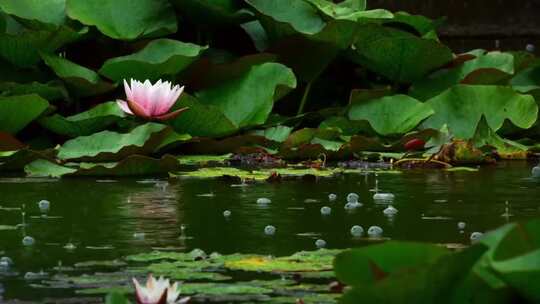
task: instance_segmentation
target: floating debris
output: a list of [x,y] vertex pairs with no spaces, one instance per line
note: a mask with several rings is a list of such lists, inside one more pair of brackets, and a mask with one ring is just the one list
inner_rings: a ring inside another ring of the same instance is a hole
[[471,232],[470,239],[471,243],[473,243],[473,244],[479,241],[480,241],[484,234],[480,232],[473,232],[472,234]]
[[275,226],[269,225],[264,228],[264,233],[267,235],[274,235],[276,231],[276,228],[274,227]]
[[321,208],[320,211],[322,215],[326,216],[331,214],[332,209],[330,207],[326,206],[325,206]]
[[35,244],[35,239],[33,237],[29,236],[25,236],[22,240],[22,244],[25,246],[31,246]]
[[41,212],[43,213],[47,213],[49,211],[50,207],[50,202],[47,200],[42,200],[38,202],[38,206]]
[[398,211],[395,207],[391,206],[388,206],[387,208],[383,210],[384,215],[389,216],[393,216],[397,214],[398,212]]
[[364,235],[364,230],[361,226],[357,225],[354,225],[350,230],[350,232],[352,236],[357,238],[362,237],[363,233]]
[[325,240],[321,239],[317,239],[315,243],[316,247],[319,248],[325,248],[327,244]]
[[232,213],[231,212],[230,210],[226,210],[223,212],[223,216],[226,218],[230,217]]
[[329,202],[330,201],[335,201],[337,199],[337,195],[332,193],[328,195]]
[[263,205],[270,204],[271,202],[271,200],[267,198],[263,198],[265,197],[261,198],[258,198],[256,202],[257,202],[257,204]]
[[373,238],[377,238],[381,237],[383,233],[383,229],[381,227],[377,226],[370,226],[367,233],[369,237]]

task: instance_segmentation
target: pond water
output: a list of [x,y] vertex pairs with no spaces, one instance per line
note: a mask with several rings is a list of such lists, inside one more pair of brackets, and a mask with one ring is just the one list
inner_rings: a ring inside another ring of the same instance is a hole
[[[477,172],[420,171],[416,172],[365,174],[351,174],[329,179],[287,181],[280,183],[258,183],[240,187],[229,181],[194,179],[124,179],[120,180],[70,179],[61,180],[5,178],[0,179],[0,225],[16,225],[21,223],[20,211],[8,209],[25,206],[25,229],[0,231],[0,256],[10,256],[14,262],[13,273],[0,272],[0,291],[5,299],[33,299],[60,294],[64,291],[28,288],[29,282],[24,279],[24,273],[44,271],[54,273],[53,267],[59,264],[69,266],[81,261],[114,259],[130,254],[159,249],[185,251],[200,248],[207,252],[287,255],[300,250],[314,250],[317,238],[325,240],[328,248],[344,248],[364,245],[371,241],[351,238],[350,229],[353,225],[369,226],[376,225],[384,228],[383,236],[391,239],[441,243],[470,244],[470,234],[476,231],[483,232],[496,228],[509,221],[521,220],[540,215],[540,182],[529,178],[532,164],[524,162],[511,162],[483,168]],[[395,194],[393,205],[399,212],[393,217],[384,216],[383,211],[388,205],[374,202],[372,198],[376,178],[379,190]],[[351,212],[345,210],[346,197],[349,192],[358,193],[363,206]],[[37,202],[44,199],[50,201],[50,209],[46,216],[42,216]],[[23,233],[35,238],[35,245],[28,247],[22,246]],[[268,225],[276,226],[274,236],[266,236],[263,229]],[[270,198],[271,203],[263,206],[256,204],[257,198]],[[331,215],[321,215],[322,206],[332,207]],[[466,222],[466,227],[462,233],[458,228],[458,222]],[[327,196],[333,192],[338,198],[331,203]],[[63,247],[70,242],[77,247],[70,250]],[[222,213],[228,209],[232,214],[227,218]],[[511,216],[506,216],[506,205]]]

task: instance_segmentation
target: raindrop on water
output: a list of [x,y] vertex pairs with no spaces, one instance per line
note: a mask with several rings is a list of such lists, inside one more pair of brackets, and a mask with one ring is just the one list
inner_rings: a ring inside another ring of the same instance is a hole
[[325,248],[327,244],[325,240],[321,239],[317,239],[319,240],[316,240],[315,244],[317,248]]
[[471,243],[475,243],[477,242],[483,237],[483,233],[479,232],[473,232],[472,234],[471,232],[470,239]]
[[267,205],[265,204],[270,204],[271,202],[271,200],[267,198],[263,198],[265,197],[261,198],[258,198],[256,202],[258,203],[256,204]]
[[12,259],[8,257],[4,257],[0,258],[0,269],[4,268],[8,268],[14,264]]
[[41,280],[47,278],[48,274],[42,270],[39,272],[29,272],[25,273],[24,278],[26,280]]
[[393,216],[397,214],[398,212],[398,210],[392,206],[388,206],[387,208],[383,210],[383,213],[387,216]]
[[194,260],[198,260],[205,259],[207,255],[206,254],[202,249],[196,248],[189,253],[193,258]]
[[337,195],[332,193],[328,195],[329,202],[330,201],[335,201],[337,199]]
[[381,227],[377,226],[370,226],[367,233],[369,237],[376,238],[381,237],[383,233],[383,229]]
[[42,200],[38,202],[38,206],[41,212],[44,213],[48,212],[50,208],[50,202],[47,200]]
[[276,231],[276,228],[274,227],[275,226],[269,225],[264,228],[264,233],[267,235],[274,235]]
[[525,49],[526,49],[527,52],[534,53],[535,51],[535,45],[533,44],[527,44]]
[[358,225],[354,225],[350,230],[351,235],[354,237],[361,237],[364,233],[364,229],[360,226]]
[[349,193],[346,198],[348,203],[357,203],[359,199],[359,195],[355,193]]
[[230,217],[231,216],[231,212],[230,210],[226,210],[223,212],[223,216],[226,218]]
[[30,246],[34,245],[35,241],[35,239],[33,237],[29,236],[25,236],[22,240],[22,244],[25,246]]
[[325,215],[330,215],[332,210],[331,209],[330,207],[326,206],[322,207],[320,210],[321,214],[327,216]]
[[458,222],[457,226],[459,230],[464,230],[466,227],[466,223],[464,222]]

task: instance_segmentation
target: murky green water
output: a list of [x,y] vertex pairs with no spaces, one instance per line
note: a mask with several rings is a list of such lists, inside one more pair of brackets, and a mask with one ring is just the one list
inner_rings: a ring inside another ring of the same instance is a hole
[[[307,249],[315,249],[315,239],[325,239],[329,248],[343,248],[367,244],[367,240],[354,240],[349,233],[350,226],[361,225],[366,229],[373,224],[384,228],[384,236],[393,239],[441,243],[469,243],[469,234],[474,231],[487,231],[510,221],[540,216],[540,182],[529,178],[532,164],[523,162],[512,162],[484,168],[478,172],[456,172],[428,171],[378,175],[378,184],[381,191],[394,193],[396,197],[393,205],[400,211],[394,218],[387,218],[382,212],[387,205],[375,203],[372,198],[376,177],[372,174],[347,175],[339,178],[314,181],[297,180],[274,184],[260,183],[239,187],[230,182],[214,180],[99,180],[93,179],[43,180],[8,178],[0,178],[0,205],[4,208],[16,208],[26,204],[26,230],[0,231],[0,253],[15,260],[13,270],[0,272],[0,291],[5,300],[17,298],[37,300],[42,297],[61,294],[66,291],[27,288],[31,282],[24,279],[25,272],[45,271],[54,275],[53,267],[61,261],[62,265],[69,266],[81,261],[114,259],[133,253],[146,252],[154,248],[183,251],[200,248],[208,252],[232,253],[236,252],[284,255]],[[22,223],[21,212],[2,209],[0,213],[0,225],[16,225]],[[351,213],[344,210],[345,198],[349,191],[358,193],[364,206]],[[37,202],[43,199],[50,200],[51,207],[47,217],[41,215]],[[20,243],[24,233],[35,238],[35,246],[25,247]],[[266,225],[273,225],[278,229],[274,237],[266,236],[263,231]],[[272,203],[266,207],[258,206],[255,201],[261,197],[271,198]],[[319,209],[324,206],[333,207],[331,216],[321,216]],[[468,223],[464,233],[460,233],[456,225],[461,221]],[[328,202],[329,193],[338,194],[336,202]],[[68,250],[63,247],[68,243],[76,244],[76,250]],[[509,204],[510,218],[504,216],[506,200]],[[229,219],[224,218],[223,210],[230,210],[232,214]]]

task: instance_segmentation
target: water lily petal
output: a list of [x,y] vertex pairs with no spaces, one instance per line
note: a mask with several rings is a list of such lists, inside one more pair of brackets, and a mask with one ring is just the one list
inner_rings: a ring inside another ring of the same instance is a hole
[[[124,87],[127,99],[130,100],[128,99],[133,99],[133,93],[131,88],[128,84],[126,80],[124,78],[123,84],[124,82]],[[133,83],[133,80],[131,80],[131,83]]]
[[130,109],[126,101],[120,100],[118,100],[116,101],[121,110],[126,113],[132,115],[134,115],[132,111]]
[[188,108],[190,107],[184,107],[172,112],[168,113],[158,116],[155,117],[155,119],[161,121],[165,121],[176,118],[177,117],[182,113],[190,109]]

